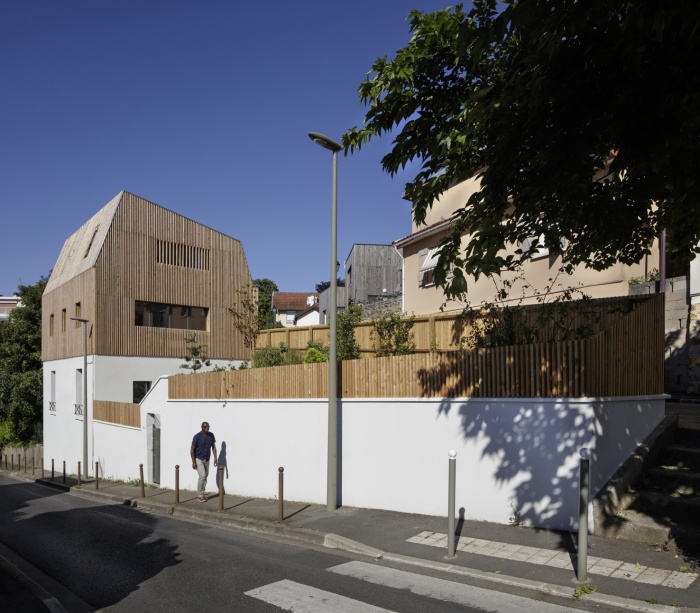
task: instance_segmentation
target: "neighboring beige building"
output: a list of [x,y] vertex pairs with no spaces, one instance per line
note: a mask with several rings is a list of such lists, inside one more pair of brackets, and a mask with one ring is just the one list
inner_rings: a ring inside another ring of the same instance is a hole
[[[454,186],[442,195],[427,212],[424,225],[418,226],[412,221],[412,234],[395,241],[394,246],[403,254],[403,312],[419,315],[439,312],[443,304],[445,312],[464,309],[465,304],[455,301],[446,301],[444,294],[433,282],[433,271],[437,262],[439,241],[449,233],[451,222],[456,212],[478,188],[478,179],[470,179]],[[658,244],[652,245],[652,253],[636,265],[628,266],[619,263],[604,271],[589,270],[583,265],[577,266],[571,276],[560,274],[552,291],[556,292],[574,286],[593,298],[628,295],[628,281],[634,277],[640,277],[659,266]],[[542,248],[539,254],[523,266],[523,273],[529,287],[523,292],[522,283],[517,284],[510,290],[511,302],[519,301],[522,295],[524,304],[536,302],[535,290],[544,291],[550,279],[555,278],[561,265],[561,256],[551,255]],[[482,277],[476,282],[471,280],[468,285],[468,301],[473,306],[478,306],[484,301],[494,301],[496,288],[492,279]],[[510,280],[517,276],[513,273],[505,273],[502,278]],[[465,235],[462,240],[465,246],[469,237]]]
[[0,296],[0,322],[9,320],[9,315],[12,310],[17,307],[22,305],[19,297],[15,295],[12,296]]

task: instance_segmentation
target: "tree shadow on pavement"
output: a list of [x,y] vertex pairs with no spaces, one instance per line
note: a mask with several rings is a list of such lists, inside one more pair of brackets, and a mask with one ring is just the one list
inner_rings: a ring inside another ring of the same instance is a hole
[[178,564],[177,546],[155,535],[157,519],[124,506],[106,506],[71,497],[71,508],[52,499],[63,492],[42,488],[38,496],[35,484],[0,485],[1,509],[6,519],[0,523],[0,539],[34,565],[98,609],[110,606],[120,602],[141,585],[168,567]]

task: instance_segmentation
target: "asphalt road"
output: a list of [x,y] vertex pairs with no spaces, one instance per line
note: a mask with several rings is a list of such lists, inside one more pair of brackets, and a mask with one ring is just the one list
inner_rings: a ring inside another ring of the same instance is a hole
[[562,613],[571,609],[555,604],[502,593],[447,580],[386,567],[368,559],[276,541],[256,535],[156,516],[128,507],[96,503],[43,486],[19,482],[0,476],[0,542],[17,556],[35,567],[36,578],[70,613],[103,609],[116,612],[157,611],[343,611],[362,613],[383,611],[420,612],[510,611],[521,613],[530,606],[539,613]]

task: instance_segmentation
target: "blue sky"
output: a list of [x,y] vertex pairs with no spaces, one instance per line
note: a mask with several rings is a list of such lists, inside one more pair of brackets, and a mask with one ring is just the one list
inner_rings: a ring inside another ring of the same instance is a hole
[[[362,122],[364,111],[356,91],[377,56],[392,55],[409,41],[407,14],[412,9],[432,11],[450,4],[431,0],[395,0],[227,2],[219,0],[5,0],[0,7],[0,184],[1,237],[0,295],[12,294],[20,281],[30,285],[51,270],[66,238],[120,191],[124,189],[242,241],[253,278],[271,278],[282,291],[311,291],[317,282],[329,279],[331,178],[331,154],[310,142],[307,133],[315,130],[338,140],[345,130]],[[400,198],[406,178],[386,176],[378,163],[392,142],[380,139],[357,154],[339,159],[338,258],[342,265],[353,243],[388,243],[410,232],[410,205]]]

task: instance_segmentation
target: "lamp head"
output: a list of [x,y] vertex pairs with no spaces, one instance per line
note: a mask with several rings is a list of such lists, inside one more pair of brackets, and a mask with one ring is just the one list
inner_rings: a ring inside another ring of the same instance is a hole
[[335,141],[324,135],[320,133],[314,132],[309,132],[309,137],[313,142],[322,147],[335,153],[342,150],[342,146]]
[[70,317],[71,320],[80,322],[84,323],[88,323],[89,321],[88,319],[75,317]]

